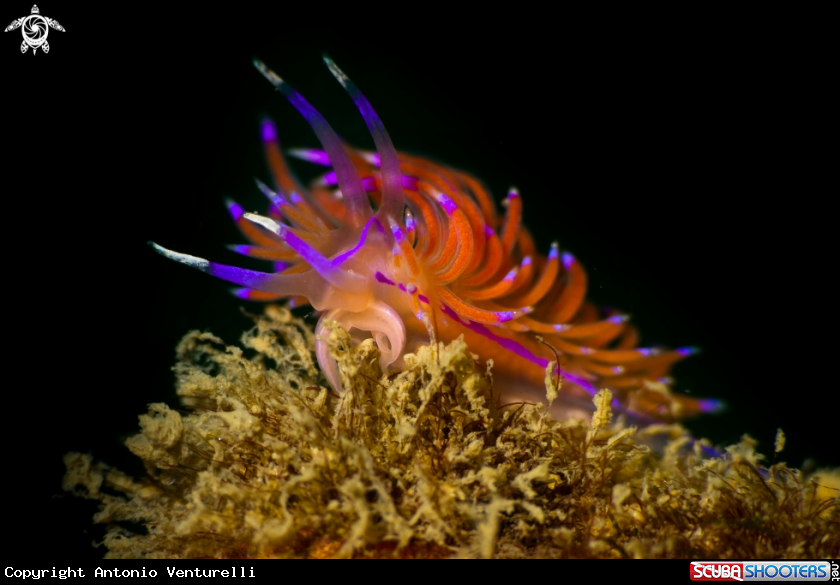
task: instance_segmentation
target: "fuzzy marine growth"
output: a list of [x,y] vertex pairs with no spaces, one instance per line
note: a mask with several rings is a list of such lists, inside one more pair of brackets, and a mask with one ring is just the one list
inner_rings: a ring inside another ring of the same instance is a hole
[[[693,352],[691,348],[671,350],[637,347],[637,333],[623,314],[600,311],[586,299],[586,273],[575,257],[553,244],[547,257],[538,253],[529,232],[521,225],[522,199],[515,188],[508,193],[504,217],[497,216],[492,199],[477,178],[395,149],[381,121],[361,92],[330,59],[324,58],[330,71],[347,91],[363,117],[375,142],[375,154],[348,147],[318,112],[298,92],[258,60],[254,65],[310,124],[323,148],[290,151],[291,155],[331,169],[307,191],[292,174],[282,154],[273,122],[263,121],[262,136],[274,181],[274,190],[258,181],[258,187],[271,203],[267,215],[247,213],[235,202],[227,204],[235,222],[253,244],[232,247],[236,252],[274,262],[276,272],[261,272],[219,264],[152,245],[162,255],[246,288],[235,291],[242,298],[254,300],[288,299],[295,306],[307,303],[322,313],[315,334],[326,334],[326,321],[337,321],[358,340],[371,336],[381,349],[381,368],[386,375],[404,368],[403,355],[423,344],[465,337],[469,347],[484,359],[493,359],[495,385],[507,399],[538,401],[545,396],[545,374],[562,376],[564,384],[551,412],[560,418],[591,408],[591,398],[601,387],[612,389],[617,405],[642,419],[668,420],[719,408],[718,401],[692,399],[670,393],[667,375],[672,364]],[[326,378],[336,391],[342,392],[339,370],[324,341],[316,344],[317,357]],[[559,353],[557,362],[547,343]]]

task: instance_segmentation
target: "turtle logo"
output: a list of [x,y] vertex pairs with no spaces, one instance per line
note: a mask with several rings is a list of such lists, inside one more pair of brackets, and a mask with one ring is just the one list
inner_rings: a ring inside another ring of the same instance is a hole
[[64,32],[65,30],[57,21],[40,15],[37,5],[33,5],[30,15],[13,21],[3,32],[7,32],[21,27],[24,40],[20,47],[22,53],[25,53],[30,46],[33,50],[34,55],[39,47],[45,53],[49,53],[49,45],[46,40],[47,38],[49,27]]

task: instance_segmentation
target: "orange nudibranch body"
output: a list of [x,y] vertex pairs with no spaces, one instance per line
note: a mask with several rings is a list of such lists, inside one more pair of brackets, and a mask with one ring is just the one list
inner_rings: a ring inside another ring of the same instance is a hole
[[[237,252],[275,262],[276,273],[265,273],[228,266],[156,247],[163,255],[242,286],[237,295],[254,300],[290,299],[295,306],[307,303],[322,313],[315,333],[321,334],[326,320],[335,320],[358,336],[373,336],[381,351],[380,365],[386,374],[403,367],[402,355],[431,340],[449,341],[462,336],[482,360],[493,360],[494,383],[505,400],[539,401],[544,398],[546,369],[557,353],[563,386],[551,412],[559,418],[591,409],[591,397],[601,388],[611,389],[619,407],[641,420],[669,420],[718,409],[721,403],[712,399],[694,399],[670,393],[667,377],[672,364],[695,351],[691,347],[672,350],[637,347],[638,335],[625,314],[601,311],[586,298],[586,273],[576,258],[553,243],[547,256],[541,255],[521,221],[523,200],[514,188],[507,194],[505,214],[497,216],[492,197],[475,177],[419,157],[397,152],[371,105],[329,58],[326,65],[354,100],[375,140],[376,153],[360,151],[345,145],[318,112],[298,93],[260,62],[254,64],[309,122],[324,148],[289,151],[292,156],[331,168],[307,190],[294,178],[280,148],[274,124],[266,119],[262,126],[262,137],[276,189],[257,183],[271,203],[267,216],[245,213],[237,203],[228,203],[231,215],[253,245],[233,247]],[[317,358],[331,386],[342,391],[337,365],[321,340],[316,345]]]

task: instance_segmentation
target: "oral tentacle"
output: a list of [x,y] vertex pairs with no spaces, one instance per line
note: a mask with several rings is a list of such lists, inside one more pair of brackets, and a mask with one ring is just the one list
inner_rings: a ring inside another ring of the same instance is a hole
[[329,383],[337,392],[342,393],[341,378],[335,358],[330,354],[327,339],[330,330],[324,324],[328,321],[336,321],[348,332],[354,329],[371,334],[380,350],[380,366],[384,374],[390,373],[391,366],[401,358],[406,345],[406,329],[402,318],[393,308],[382,302],[375,302],[359,313],[338,309],[325,312],[321,317],[316,327],[316,356]]
[[244,218],[265,228],[279,237],[316,271],[320,275],[329,283],[336,287],[350,292],[359,293],[367,290],[367,280],[363,277],[348,272],[335,265],[315,248],[296,235],[287,227],[267,217],[245,212]]

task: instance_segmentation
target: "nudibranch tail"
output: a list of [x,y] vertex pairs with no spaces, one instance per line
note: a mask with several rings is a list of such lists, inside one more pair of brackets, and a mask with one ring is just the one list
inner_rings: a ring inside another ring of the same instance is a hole
[[546,257],[540,254],[522,221],[523,198],[517,189],[511,188],[504,202],[505,214],[497,217],[492,198],[476,178],[423,158],[396,151],[382,121],[362,93],[329,58],[324,58],[328,68],[351,97],[372,135],[377,152],[362,151],[345,144],[308,101],[260,61],[253,62],[258,70],[306,119],[324,149],[294,149],[288,154],[329,169],[306,190],[294,177],[282,153],[273,122],[264,119],[261,132],[275,187],[256,181],[257,187],[270,202],[267,214],[246,213],[236,202],[227,202],[231,217],[252,245],[233,245],[234,252],[273,262],[276,272],[259,272],[216,263],[152,245],[162,255],[238,285],[235,295],[250,300],[288,299],[293,306],[310,305],[322,313],[317,328],[316,356],[330,385],[342,392],[340,372],[328,349],[326,321],[338,321],[357,340],[371,336],[380,348],[380,365],[386,374],[403,367],[402,355],[431,340],[448,341],[463,335],[473,351],[494,362],[494,379],[505,397],[538,401],[545,396],[546,369],[556,350],[559,362],[554,373],[564,379],[561,396],[550,408],[559,417],[575,411],[602,387],[611,389],[619,406],[640,420],[667,420],[720,409],[723,403],[712,399],[695,399],[671,393],[668,375],[673,364],[694,352],[690,347],[671,350],[638,347],[638,333],[624,313],[600,310],[586,298],[587,276],[579,260],[553,243]]

